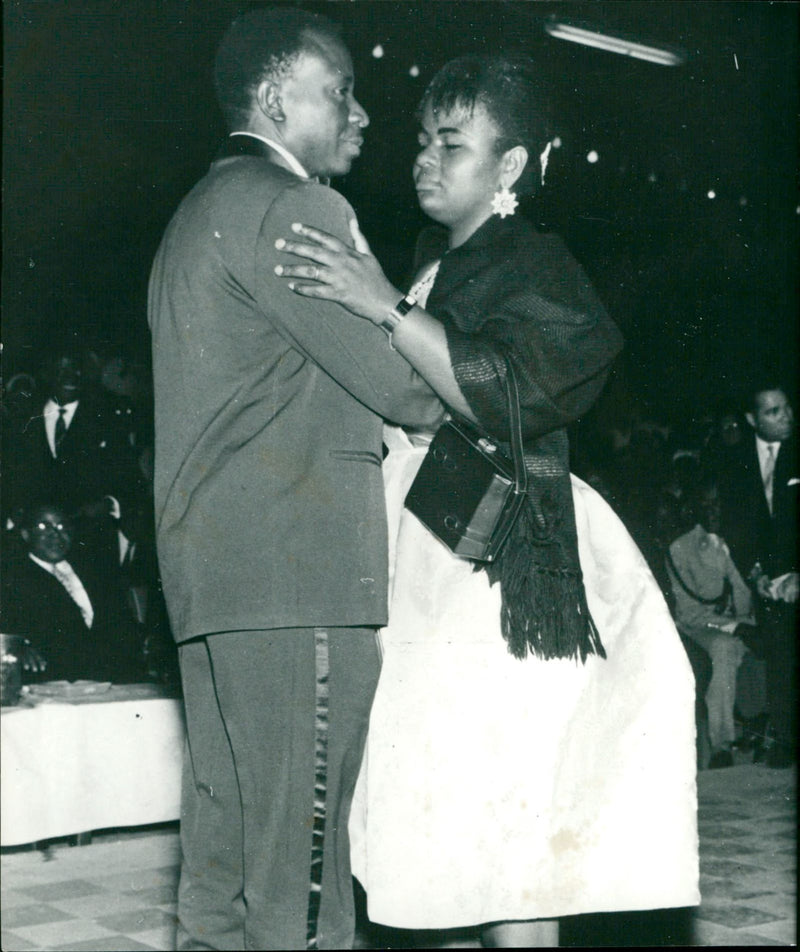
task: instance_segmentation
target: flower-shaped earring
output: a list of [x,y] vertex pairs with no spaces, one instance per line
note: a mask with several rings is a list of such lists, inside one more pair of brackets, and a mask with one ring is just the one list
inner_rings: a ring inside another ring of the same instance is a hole
[[510,191],[507,186],[503,186],[501,190],[495,193],[492,202],[492,213],[504,218],[508,215],[513,215],[519,204],[517,200],[516,193]]

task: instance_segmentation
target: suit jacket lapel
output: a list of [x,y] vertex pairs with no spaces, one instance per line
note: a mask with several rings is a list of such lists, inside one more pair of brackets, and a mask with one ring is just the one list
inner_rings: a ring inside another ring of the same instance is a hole
[[68,630],[81,630],[86,627],[80,608],[58,578],[31,560],[29,560],[38,589],[42,597],[42,602],[53,619],[54,624],[69,626]]
[[793,440],[787,440],[782,445],[776,460],[773,481],[773,517],[778,518],[794,519],[791,503],[792,495],[796,498],[797,486],[789,487],[788,483],[791,478],[796,476],[795,444]]

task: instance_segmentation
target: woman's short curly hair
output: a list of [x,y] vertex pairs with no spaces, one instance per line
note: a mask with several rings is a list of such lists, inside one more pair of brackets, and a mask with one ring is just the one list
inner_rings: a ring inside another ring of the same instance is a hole
[[316,50],[315,35],[341,42],[340,30],[337,24],[323,16],[294,7],[276,7],[252,10],[239,16],[229,27],[218,48],[215,61],[214,77],[217,99],[229,130],[241,129],[249,117],[255,91],[264,78],[278,79],[287,72],[302,52]]
[[500,154],[517,145],[525,146],[529,154],[529,161],[516,187],[523,192],[536,191],[540,179],[539,156],[553,136],[552,120],[553,92],[529,58],[521,55],[468,55],[449,61],[434,77],[424,93],[417,112],[420,117],[429,106],[434,112],[449,112],[455,109],[464,109],[469,115],[478,106],[482,106],[500,130],[495,151]]

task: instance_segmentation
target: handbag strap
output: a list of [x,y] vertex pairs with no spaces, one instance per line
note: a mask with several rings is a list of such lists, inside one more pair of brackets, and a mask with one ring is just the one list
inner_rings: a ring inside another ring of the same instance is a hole
[[515,372],[510,359],[506,357],[508,401],[509,413],[510,442],[515,473],[515,494],[523,494],[527,492],[528,484],[528,476],[525,463],[518,386]]

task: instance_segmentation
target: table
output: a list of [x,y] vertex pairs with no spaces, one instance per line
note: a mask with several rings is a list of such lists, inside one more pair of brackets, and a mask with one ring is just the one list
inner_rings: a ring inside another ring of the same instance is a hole
[[28,699],[17,707],[3,707],[0,718],[2,765],[0,772],[0,846],[12,846],[103,829],[158,823],[180,818],[181,763],[185,729],[182,701],[165,695],[154,685],[113,685],[106,693],[79,699]]

